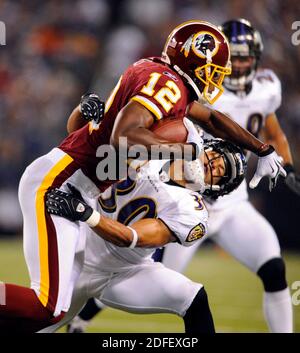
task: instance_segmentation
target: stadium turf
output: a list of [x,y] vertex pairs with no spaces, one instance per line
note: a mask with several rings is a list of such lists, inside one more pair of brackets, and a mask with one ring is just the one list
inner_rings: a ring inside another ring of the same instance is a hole
[[[262,285],[256,277],[235,260],[216,247],[207,246],[200,249],[187,268],[186,274],[192,279],[205,284],[216,327],[217,332],[268,332],[262,313]],[[135,315],[108,308],[95,318],[87,332],[184,332],[183,322],[180,318],[170,314]],[[12,240],[0,240],[0,281],[25,285],[29,284],[27,270],[24,260],[21,240],[19,238]],[[287,274],[289,286],[296,281],[300,281],[300,253],[283,252],[287,267]],[[294,306],[294,315],[295,331],[300,332],[300,293],[293,295],[298,298],[299,304]]]

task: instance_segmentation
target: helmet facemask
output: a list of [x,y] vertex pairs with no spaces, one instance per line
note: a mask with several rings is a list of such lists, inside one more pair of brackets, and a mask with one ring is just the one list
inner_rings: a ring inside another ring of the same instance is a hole
[[[232,75],[225,78],[224,83],[226,88],[232,91],[246,91],[247,87],[251,87],[252,80],[254,79],[261,54],[263,49],[263,45],[260,33],[252,27],[251,23],[244,19],[238,19],[225,22],[221,27],[229,42],[231,54],[232,66]],[[235,59],[233,58],[240,59],[241,61],[246,60],[250,61],[250,57],[252,62],[253,63],[249,63],[249,67],[240,74],[235,67]]]
[[[225,181],[228,180],[227,170],[228,166],[225,159],[221,154],[217,152],[211,157],[208,153],[213,151],[213,148],[209,147],[204,149],[204,152],[207,162],[205,165],[205,171],[208,176],[206,176],[205,181],[205,190],[206,194],[212,192],[219,192],[220,190],[220,185],[224,184]],[[221,164],[225,165],[224,166],[224,173],[219,173],[215,171],[215,168],[213,168],[213,163],[217,162],[219,164],[221,159]]]
[[[242,151],[240,148],[234,145],[229,142],[217,139],[218,140],[209,140],[205,142],[204,152],[206,157],[205,170],[208,175],[206,178],[205,190],[203,194],[215,199],[229,193],[238,187],[244,179],[246,171],[246,161]],[[212,166],[217,161],[218,168]],[[213,152],[215,153],[208,153]]]
[[218,65],[210,63],[207,63],[206,65],[196,68],[194,71],[195,78],[194,81],[197,85],[197,81],[199,80],[198,87],[201,87],[200,91],[203,97],[208,103],[212,104],[221,96],[224,91],[224,89],[222,85],[224,80],[225,76],[231,74],[231,70],[230,66],[226,67],[222,67]]
[[[232,51],[232,56],[231,55],[232,65],[232,69],[231,76],[225,77],[224,84],[227,89],[234,91],[244,91],[249,84],[251,83],[255,76],[258,64],[258,60],[256,56],[250,55],[245,55],[237,54],[233,54],[236,51]],[[236,68],[235,60],[243,61],[247,61],[246,60],[250,61],[248,66],[242,70]],[[248,46],[246,43],[242,46]],[[249,53],[249,50],[245,51]]]

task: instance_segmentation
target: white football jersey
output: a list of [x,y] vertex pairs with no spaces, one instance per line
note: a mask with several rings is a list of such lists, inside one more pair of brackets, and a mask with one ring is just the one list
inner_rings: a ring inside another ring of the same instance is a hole
[[[164,222],[176,237],[178,243],[184,246],[190,246],[207,233],[208,221],[208,213],[202,200],[201,196],[197,193],[179,186],[172,185],[168,182],[164,182],[158,178],[154,178],[144,174],[142,179],[139,177],[135,180],[127,179],[115,184],[104,192],[99,199],[99,207],[98,211],[103,215],[127,225],[131,224],[142,218],[157,218]],[[87,230],[88,234],[85,261],[89,265],[95,267],[100,267],[105,271],[118,271],[146,261],[154,261],[150,258],[155,248],[138,248],[130,249],[126,247],[119,247],[98,237],[92,230]]]
[[[213,108],[222,112],[230,116],[233,120],[256,136],[258,136],[261,129],[264,126],[266,118],[269,114],[274,113],[279,107],[281,103],[281,84],[274,72],[268,69],[257,70],[256,76],[252,82],[252,90],[247,94],[238,95],[226,89],[221,96],[213,106]],[[246,180],[237,189],[228,195],[221,197],[212,205],[208,205],[208,208],[221,209],[228,206],[233,202],[248,199]]]

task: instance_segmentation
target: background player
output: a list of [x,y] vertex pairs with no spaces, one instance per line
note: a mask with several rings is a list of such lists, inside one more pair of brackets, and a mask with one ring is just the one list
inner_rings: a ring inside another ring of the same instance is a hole
[[[249,203],[246,182],[243,182],[241,186],[231,194],[220,198],[216,201],[211,200],[206,203],[210,214],[210,238],[261,278],[264,288],[263,306],[265,317],[271,332],[292,332],[293,324],[292,305],[289,290],[287,286],[284,261],[281,256],[279,243],[274,230],[267,220]],[[238,19],[223,23],[222,28],[230,43],[232,66],[232,75],[224,81],[226,89],[221,99],[213,105],[217,109],[221,107],[233,119],[256,135],[261,133],[266,143],[272,143],[283,158],[284,164],[289,176],[285,182],[293,191],[300,194],[300,183],[294,172],[292,159],[287,139],[280,126],[275,113],[281,102],[281,89],[279,80],[273,71],[265,69],[256,70],[263,47],[259,32],[253,28],[249,22],[243,19]],[[168,250],[167,246],[163,256],[163,262],[166,266],[179,271],[183,271],[198,247],[185,251],[172,245]]]
[[[163,164],[152,161],[138,173],[135,181],[129,178],[117,183],[100,196],[98,214],[99,222],[92,230],[84,227],[83,231],[88,231],[85,265],[75,289],[70,310],[60,323],[41,332],[50,332],[64,324],[77,313],[89,297],[97,297],[106,304],[115,308],[135,313],[175,313],[184,319],[186,333],[215,332],[204,288],[200,285],[192,282],[180,274],[154,262],[150,257],[154,249],[170,242],[177,242],[182,246],[190,246],[206,235],[208,215],[200,194],[184,188],[185,179],[177,179],[174,173],[175,164],[182,162],[178,160],[167,165],[158,173]],[[244,178],[246,170],[246,163],[242,151],[231,143],[216,140],[204,145],[205,182],[207,193],[220,191],[229,192],[238,186]],[[49,213],[64,217],[72,221],[80,220],[89,223],[90,218],[97,212],[84,202],[78,193],[68,194],[57,189],[48,193],[46,204]],[[97,233],[101,238],[97,237],[93,232]],[[132,231],[135,235],[132,241]]]
[[[158,137],[149,130],[155,119],[160,119],[172,116],[181,117],[187,114],[200,123],[209,133],[229,139],[259,155],[258,168],[253,180],[256,185],[265,174],[272,178],[274,185],[279,174],[285,174],[274,148],[261,142],[224,115],[192,101],[201,97],[210,102],[216,101],[222,91],[222,83],[225,75],[230,73],[229,47],[224,35],[214,26],[202,21],[191,21],[178,26],[168,38],[162,57],[142,60],[128,68],[121,78],[107,101],[105,116],[101,124],[94,122],[84,126],[68,136],[59,146],[35,161],[26,169],[20,181],[19,198],[24,220],[24,250],[31,281],[31,289],[10,284],[0,284],[5,294],[6,306],[0,306],[0,327],[10,325],[34,331],[61,317],[69,308],[73,287],[82,265],[85,236],[81,237],[80,228],[62,219],[54,219],[44,211],[44,198],[48,188],[57,187],[64,189],[67,181],[76,186],[91,205],[95,203],[100,192],[117,180],[117,175],[101,181],[97,176],[97,167],[102,158],[97,155],[98,146],[112,144],[119,150],[119,137],[127,137],[128,146],[142,144],[150,151],[152,145],[160,145],[162,153],[169,156],[172,151],[177,155],[182,152],[186,144],[175,144]],[[194,132],[190,131],[187,142],[193,144],[193,158],[197,156],[198,150]],[[79,110],[75,110],[70,119],[71,124],[77,123],[82,118]]]

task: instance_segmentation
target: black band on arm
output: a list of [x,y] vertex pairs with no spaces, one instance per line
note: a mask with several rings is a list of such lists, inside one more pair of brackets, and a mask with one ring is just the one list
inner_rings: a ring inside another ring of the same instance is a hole
[[[266,144],[262,145],[257,153],[258,157],[263,157],[268,155],[275,151],[274,147],[272,145],[268,145],[267,146]],[[264,149],[263,148],[267,147],[268,146],[268,148],[266,149]],[[263,149],[264,150],[260,150],[262,149]]]

